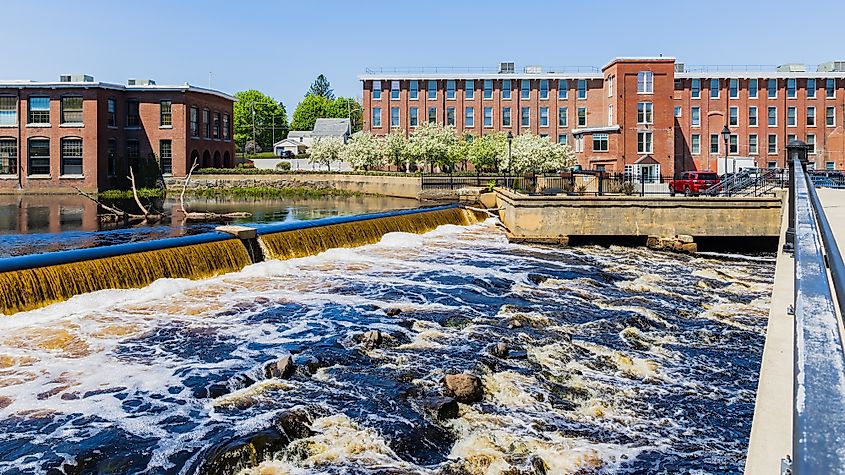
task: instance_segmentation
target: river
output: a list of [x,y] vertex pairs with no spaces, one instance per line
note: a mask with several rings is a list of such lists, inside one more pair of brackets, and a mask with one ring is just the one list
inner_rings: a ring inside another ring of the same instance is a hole
[[[307,418],[306,432],[274,449],[268,462],[257,460],[239,467],[242,474],[440,474],[741,473],[748,441],[774,267],[772,256],[690,256],[619,247],[560,248],[511,244],[492,220],[473,226],[444,226],[424,235],[390,233],[377,244],[351,249],[334,249],[313,257],[258,263],[236,273],[202,281],[161,280],[144,289],[98,292],[0,320],[0,473],[195,473],[216,456],[244,440],[257,440],[284,415],[296,410]],[[482,377],[484,400],[460,406],[458,417],[441,421],[426,408],[425,399],[441,393],[443,376],[464,371]],[[291,354],[297,369],[289,379],[262,379],[264,363]],[[357,335],[376,328],[385,336],[382,346],[368,350],[358,342]],[[512,350],[506,359],[490,355],[488,346],[502,342]],[[206,397],[222,385],[228,394]]]

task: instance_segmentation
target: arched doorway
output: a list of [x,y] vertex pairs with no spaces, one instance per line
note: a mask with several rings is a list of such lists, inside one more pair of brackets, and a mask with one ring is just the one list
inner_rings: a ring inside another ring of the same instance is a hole
[[214,154],[214,158],[213,162],[215,168],[222,168],[222,163],[221,156],[219,151],[215,151]]
[[202,163],[202,167],[204,168],[208,168],[212,167],[211,155],[209,151],[207,149],[203,154]]
[[189,163],[188,166],[189,170],[190,168],[194,163],[198,163],[198,167],[202,167],[203,164],[199,161],[199,152],[195,149],[191,151]]
[[223,158],[224,167],[229,168],[230,168],[234,165],[231,163],[231,159],[229,151],[225,151]]

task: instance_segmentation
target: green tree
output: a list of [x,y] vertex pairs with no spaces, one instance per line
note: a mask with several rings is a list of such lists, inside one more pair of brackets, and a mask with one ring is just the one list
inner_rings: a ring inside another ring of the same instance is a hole
[[341,152],[344,146],[342,139],[337,137],[322,137],[314,140],[310,149],[310,162],[315,163],[321,166],[326,166],[330,172],[332,163],[339,160]]
[[505,134],[501,132],[485,135],[473,141],[469,151],[469,160],[477,171],[496,171],[500,164],[506,160],[507,146],[507,139]]
[[[513,162],[510,168],[514,173],[556,171],[571,167],[575,161],[574,154],[569,146],[556,143],[546,138],[529,133],[524,133],[514,138],[512,146],[512,154]],[[508,168],[507,158],[506,156],[501,168]]]
[[306,97],[310,95],[318,96],[323,97],[330,100],[334,100],[335,98],[332,88],[330,87],[330,83],[324,75],[320,74],[315,80],[310,87],[307,93],[306,92]]
[[360,169],[369,170],[381,166],[383,162],[385,141],[375,136],[368,132],[358,132],[353,134],[348,143],[342,147],[340,154],[340,159],[347,162],[356,170]]
[[404,166],[406,173],[410,165],[409,160],[410,156],[409,151],[409,143],[404,130],[393,129],[384,139],[384,152],[389,158],[391,163],[399,168]]
[[437,167],[444,169],[450,168],[453,164],[454,153],[450,153],[451,148],[456,145],[458,139],[455,134],[455,130],[453,126],[446,126],[439,124],[435,124],[423,123],[418,126],[410,138],[409,145],[409,153],[418,160],[429,166],[432,171]]
[[354,98],[348,97],[338,97],[332,104],[327,113],[329,118],[350,118],[352,133],[362,130],[363,124],[363,106]]
[[316,119],[321,118],[333,117],[332,115],[335,111],[334,102],[322,96],[316,95],[307,95],[298,105],[295,109],[291,123],[291,129],[300,131],[309,130],[313,130]]
[[251,141],[253,136],[253,110],[255,114],[255,126],[256,142],[260,148],[267,150],[272,148],[274,135],[273,128],[275,122],[275,137],[277,141],[286,137],[289,129],[284,105],[259,91],[253,89],[235,93],[235,97],[239,100],[234,103],[233,118],[234,139],[239,146],[243,147],[247,141]]

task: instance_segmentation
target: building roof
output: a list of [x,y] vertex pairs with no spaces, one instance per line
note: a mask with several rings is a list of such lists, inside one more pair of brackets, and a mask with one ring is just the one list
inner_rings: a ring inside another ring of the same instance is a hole
[[307,144],[296,139],[290,138],[286,138],[273,144],[274,147],[285,145],[307,146]]
[[44,81],[22,80],[0,80],[0,88],[8,88],[25,89],[34,88],[55,89],[72,88],[76,89],[81,88],[97,88],[128,91],[165,91],[192,92],[209,94],[224,98],[234,102],[238,100],[233,96],[217,90],[194,86],[187,83],[180,85],[160,85],[152,84],[130,85],[125,85],[95,81]]
[[347,135],[351,132],[350,119],[339,119],[321,118],[316,120],[313,131],[313,137],[343,137]]
[[314,135],[312,131],[289,131],[287,139],[288,138],[310,138]]

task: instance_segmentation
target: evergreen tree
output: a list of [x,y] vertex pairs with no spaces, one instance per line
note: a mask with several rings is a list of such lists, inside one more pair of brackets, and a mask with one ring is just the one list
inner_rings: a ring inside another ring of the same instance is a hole
[[319,96],[324,97],[330,100],[334,100],[335,98],[333,91],[334,90],[330,87],[330,83],[324,75],[320,74],[312,84],[307,92],[306,97],[310,95]]

